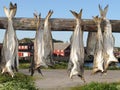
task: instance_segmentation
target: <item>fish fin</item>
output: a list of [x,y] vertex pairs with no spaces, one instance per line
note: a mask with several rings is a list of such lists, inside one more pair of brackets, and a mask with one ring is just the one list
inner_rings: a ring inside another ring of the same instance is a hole
[[79,14],[74,11],[70,10],[70,11],[74,16],[75,18],[80,19],[81,19],[82,15],[82,8],[79,13]]
[[85,84],[86,82],[86,81],[84,77],[82,75],[81,79]]
[[30,69],[31,75],[32,77],[34,73],[35,72],[33,68]]
[[7,73],[9,73],[9,76],[10,74],[13,79],[14,75],[14,74],[12,70],[8,67],[4,67],[2,70],[2,74]]
[[78,75],[78,77],[80,77],[83,82],[86,83],[85,79],[82,75]]
[[44,75],[42,73],[41,69],[39,68],[41,67],[37,68],[39,74],[40,73],[43,77]]
[[101,17],[102,18],[106,18],[106,15],[108,11],[108,4],[104,9],[104,11],[101,7],[99,3],[99,9]]
[[119,62],[118,59],[114,58],[116,57],[110,57],[112,58],[108,58],[110,59],[104,64],[105,72],[109,66],[112,62],[117,63]]

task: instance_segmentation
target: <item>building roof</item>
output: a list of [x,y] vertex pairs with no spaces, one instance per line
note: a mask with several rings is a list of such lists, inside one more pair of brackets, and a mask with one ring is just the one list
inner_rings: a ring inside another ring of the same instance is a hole
[[60,43],[54,43],[54,50],[64,50],[70,46],[70,43],[66,42],[67,43],[63,43],[59,42]]

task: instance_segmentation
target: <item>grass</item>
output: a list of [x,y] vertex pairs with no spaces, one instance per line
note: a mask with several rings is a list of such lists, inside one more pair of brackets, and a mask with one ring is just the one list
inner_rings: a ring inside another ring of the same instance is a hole
[[30,63],[20,63],[19,68],[22,69],[29,69],[30,65]]
[[91,83],[86,85],[74,87],[70,88],[70,90],[120,90],[120,83],[103,83],[91,82]]
[[[57,62],[53,67],[48,67],[47,69],[67,69],[68,65],[68,62],[62,62],[62,59],[61,62]],[[23,60],[21,61],[20,62],[20,66],[18,66],[22,69],[28,69],[30,66],[30,61],[27,61]],[[108,70],[120,70],[120,67],[113,66],[109,66]],[[92,70],[92,67],[86,66],[84,66],[84,69],[87,70]],[[47,68],[42,67],[42,69],[46,69]]]
[[[9,77],[11,76],[5,75],[0,75],[0,90],[37,90],[34,85],[33,80],[34,79],[34,80],[38,78],[39,77],[33,78],[33,77],[25,75],[19,73],[18,72],[14,78]],[[68,90],[120,90],[120,83],[102,83],[92,82],[92,83],[81,86],[78,86],[67,89]],[[68,63],[66,62],[59,62],[55,64],[53,68],[52,66],[52,69],[67,69],[67,67]],[[23,61],[21,62],[20,63],[20,68],[24,69],[28,69],[30,65],[30,62]],[[120,70],[120,68],[115,67],[111,67],[108,69],[113,70]],[[85,67],[86,70],[92,69],[93,68]],[[47,69],[51,69],[50,67]]]
[[[68,64],[69,63],[63,62],[59,62],[57,63],[52,67],[48,67],[47,69],[66,69]],[[28,61],[20,61],[20,63],[19,68],[22,69],[29,69],[30,65],[30,62]],[[46,69],[45,67],[41,67],[42,69]]]
[[33,80],[34,79],[30,76],[25,75],[20,73],[16,73],[14,78],[13,79],[10,75],[6,74],[2,75],[0,73],[0,90],[37,90],[34,85]]
[[56,64],[51,68],[54,69],[67,69],[68,64],[64,62],[60,62]]

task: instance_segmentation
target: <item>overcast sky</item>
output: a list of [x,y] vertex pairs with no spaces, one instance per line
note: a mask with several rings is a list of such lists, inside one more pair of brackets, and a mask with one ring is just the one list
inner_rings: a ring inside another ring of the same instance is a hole
[[[9,7],[9,5],[10,1],[14,3],[17,3],[18,9],[17,7],[17,12],[15,17],[28,17],[33,18],[33,13],[36,11],[41,13],[42,18],[45,18],[47,14],[50,9],[54,11],[54,12],[51,18],[74,18],[72,14],[68,11],[70,10],[74,10],[78,12],[81,8],[83,9],[83,13],[82,18],[85,19],[92,19],[92,15],[93,16],[99,15],[99,11],[98,6],[99,4],[104,8],[108,3],[109,7],[107,15],[107,19],[108,18],[112,20],[120,20],[120,0],[0,0],[0,17],[5,17],[5,12],[4,14],[3,8],[4,6]],[[56,32],[54,31],[52,32],[53,38],[60,40],[63,40],[64,42],[69,41],[70,35],[71,37],[72,32]],[[35,32],[33,31],[21,31],[17,30],[17,35],[18,39],[19,39],[27,37],[34,38],[35,36]],[[120,40],[119,42],[120,35],[117,33],[112,34],[114,35],[116,40],[115,42],[115,46],[119,46],[120,48]],[[1,41],[2,43],[5,31],[6,30],[1,30],[0,33],[0,43]],[[87,34],[85,31],[84,36],[84,45],[86,42]]]

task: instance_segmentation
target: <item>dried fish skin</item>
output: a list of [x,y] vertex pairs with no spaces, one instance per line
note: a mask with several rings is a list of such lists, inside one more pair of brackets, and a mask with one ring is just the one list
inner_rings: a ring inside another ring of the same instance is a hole
[[106,19],[106,21],[105,19],[106,23],[104,28],[103,39],[104,37],[103,41],[104,53],[104,61],[105,59],[104,64],[105,71],[107,71],[107,69],[110,63],[111,64],[113,62],[118,62],[117,58],[115,57],[113,52],[114,48],[114,44],[115,42],[114,38],[112,34],[112,27],[109,20]]
[[79,14],[75,13],[77,12],[71,11],[71,12],[75,17],[77,25],[76,26],[74,32],[72,36],[71,43],[72,41],[71,46],[70,59],[68,65],[68,69],[70,73],[70,78],[71,78],[76,75],[80,77],[81,77],[81,78],[85,83],[84,77],[83,73],[84,75],[84,67],[83,69],[84,63],[84,52],[83,37],[83,31],[81,29],[81,24],[80,26],[81,22],[82,8]]
[[45,19],[44,26],[43,39],[43,49],[44,47],[43,54],[43,58],[46,63],[47,66],[53,66],[54,62],[53,61],[53,52],[54,48],[52,38],[51,29],[50,31],[50,26],[49,19],[53,13],[53,11],[51,10],[49,10],[48,14]]
[[117,58],[114,56],[114,52],[113,54],[115,40],[112,34],[112,26],[109,20],[109,19],[106,18],[106,16],[108,9],[108,4],[103,10],[99,4],[99,9],[101,16],[101,17],[103,20],[104,27],[103,40],[103,45],[104,51],[103,49],[104,55],[104,68],[106,72],[107,70],[107,69],[110,63],[114,62],[118,62]]
[[96,38],[95,51],[94,55],[93,68],[93,74],[94,74],[100,71],[101,72],[103,72],[104,71],[103,66],[104,59],[103,58],[103,38],[101,29],[100,25],[101,21],[101,17],[100,19],[97,15],[96,17],[93,17],[93,19],[97,26],[98,30],[96,34]]
[[32,61],[31,60],[30,72],[31,70],[31,75],[32,77],[35,71],[35,70],[39,70],[38,71],[43,77],[42,71],[41,73],[41,68],[39,67],[43,66],[47,66],[46,65],[42,58],[43,58],[43,52],[42,54],[43,48],[43,43],[42,45],[43,41],[42,43],[43,37],[43,30],[41,28],[41,14],[38,15],[37,11],[35,14],[34,12],[34,16],[36,27],[36,33],[34,43],[34,56],[32,57],[34,57]]
[[[96,39],[96,32],[89,32],[88,35],[87,40],[86,53],[86,58],[90,59],[94,59],[95,45],[97,40]],[[92,58],[92,56],[93,56],[93,57]]]
[[16,13],[17,8],[17,4],[14,4],[14,6],[11,2],[10,4],[10,6],[9,10],[5,7],[4,6],[4,11],[8,19],[8,26],[6,31],[5,34],[3,42],[3,47],[1,52],[2,56],[2,61],[0,62],[2,70],[2,73],[6,73],[7,71],[13,78],[14,76],[13,70],[15,69],[17,72],[18,70],[19,63],[18,58],[18,42],[17,37],[15,31],[13,27],[13,23],[12,19],[13,19]]

